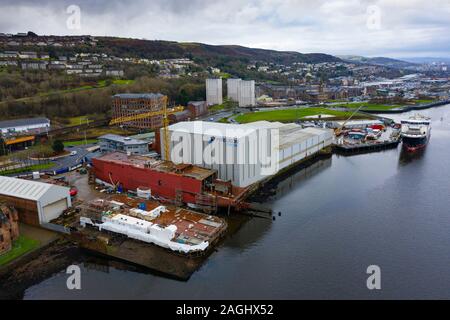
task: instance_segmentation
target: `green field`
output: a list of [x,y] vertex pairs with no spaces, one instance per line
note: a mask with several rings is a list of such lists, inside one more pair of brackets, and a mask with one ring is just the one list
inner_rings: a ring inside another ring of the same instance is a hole
[[87,143],[88,144],[93,144],[98,142],[98,139],[88,139],[86,140],[68,141],[63,142],[63,143],[65,147],[72,146],[77,146],[84,145],[86,141]]
[[333,110],[325,108],[314,107],[312,108],[303,108],[289,109],[269,111],[263,111],[243,114],[236,117],[235,120],[240,123],[246,123],[265,120],[269,121],[292,122],[303,118],[307,116],[313,116],[321,114],[331,115],[337,118],[348,118],[353,112],[346,112]]
[[[128,85],[133,83],[135,81],[133,80],[119,79],[115,79],[114,81],[113,79],[111,83],[114,85]],[[107,84],[107,80],[100,80],[99,82],[98,80],[98,85],[101,87],[105,87]]]
[[434,102],[437,100],[427,99],[417,99],[419,100],[415,100],[413,101],[417,104],[429,104]]
[[31,251],[39,246],[39,242],[35,240],[22,236],[21,236],[15,241],[14,241],[12,249],[8,252],[2,255],[0,255],[0,266],[4,265],[8,263],[30,251]]
[[352,109],[356,109],[362,106],[363,106],[361,110],[389,110],[402,107],[401,105],[392,105],[378,104],[363,102],[360,102],[356,103],[349,103],[336,105],[335,107],[339,107]]
[[[335,105],[335,107],[340,107],[352,109],[356,109],[362,106],[363,106],[362,111],[367,110],[389,110],[397,108],[401,108],[405,106],[406,105],[395,104],[391,105],[385,104],[380,104],[364,102],[352,102],[350,103],[346,103]],[[434,102],[434,100],[428,99],[420,99],[418,100],[414,100],[415,105],[416,104],[428,104]]]
[[41,164],[14,169],[2,171],[0,171],[0,175],[6,175],[17,174],[26,172],[39,171],[52,168],[54,165],[54,163],[47,163],[45,164]]
[[88,118],[90,117],[88,116],[77,116],[79,117],[74,117],[68,118],[69,122],[69,126],[76,126],[84,124],[93,122],[93,120]]

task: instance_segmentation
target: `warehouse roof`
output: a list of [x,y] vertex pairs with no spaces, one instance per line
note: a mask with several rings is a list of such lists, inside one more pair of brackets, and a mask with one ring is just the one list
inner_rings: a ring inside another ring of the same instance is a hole
[[[61,195],[68,195],[70,188],[34,181],[21,179],[2,176],[0,176],[0,195],[2,195],[36,201],[41,200],[48,192]],[[48,198],[54,198],[52,195]]]
[[49,124],[50,120],[46,118],[40,117],[36,117],[38,118],[32,118],[18,119],[10,120],[0,121],[0,128],[11,128],[24,126],[42,124]]
[[187,132],[196,134],[200,134],[210,136],[234,138],[238,138],[246,136],[255,131],[259,129],[278,128],[284,124],[278,123],[265,121],[261,121],[245,124],[238,124],[224,123],[200,121],[190,121],[188,122],[179,122],[169,126],[169,130],[172,131]]
[[188,104],[188,106],[191,105],[197,108],[202,107],[206,104],[206,101],[189,101]]
[[196,134],[203,134],[209,136],[233,138],[240,138],[250,134],[259,129],[278,129],[280,142],[279,149],[283,149],[302,142],[312,137],[325,135],[331,138],[332,132],[330,129],[314,128],[310,128],[302,129],[302,127],[294,123],[286,124],[279,122],[260,121],[244,124],[218,123],[212,122],[192,121],[190,122],[181,122],[174,124],[169,127],[172,131],[195,133]]
[[129,99],[155,99],[164,97],[164,95],[160,93],[126,93],[124,94],[117,94],[113,96],[114,98]]
[[122,143],[125,145],[134,145],[147,144],[147,142],[142,140],[135,139],[130,137],[126,137],[118,135],[112,134],[107,134],[100,137],[98,138],[101,140],[111,140],[117,142]]

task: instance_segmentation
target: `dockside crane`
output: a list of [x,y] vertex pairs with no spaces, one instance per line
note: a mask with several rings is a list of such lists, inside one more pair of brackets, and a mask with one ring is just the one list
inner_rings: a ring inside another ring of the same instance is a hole
[[336,137],[340,136],[342,133],[342,131],[345,126],[353,117],[356,114],[366,105],[363,104],[355,110],[350,116],[347,120],[345,120],[343,124],[339,127],[335,129],[335,133]]
[[110,126],[130,122],[162,115],[163,117],[163,126],[164,150],[165,160],[170,161],[170,151],[169,149],[170,139],[168,130],[169,122],[168,116],[175,113],[179,112],[184,111],[184,106],[178,106],[170,108],[167,108],[167,100],[165,100],[163,104],[163,109],[161,110],[142,113],[134,115],[118,117],[111,120],[109,124]]

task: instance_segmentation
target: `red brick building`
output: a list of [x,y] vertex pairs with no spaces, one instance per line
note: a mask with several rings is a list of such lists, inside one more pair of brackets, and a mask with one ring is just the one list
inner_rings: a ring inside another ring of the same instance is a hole
[[[167,103],[167,96],[157,93],[133,94],[118,94],[112,97],[112,118],[115,119],[122,117],[126,117],[156,111],[161,111]],[[163,127],[163,115],[159,115],[157,116],[149,117],[133,121],[127,122],[120,124],[126,127],[141,129],[155,129]]]
[[205,114],[208,112],[207,103],[206,101],[190,101],[187,106],[187,109],[190,111],[192,118],[195,118]]
[[13,207],[9,207],[2,203],[0,203],[0,254],[6,253],[11,250],[12,244],[19,236],[18,213]]

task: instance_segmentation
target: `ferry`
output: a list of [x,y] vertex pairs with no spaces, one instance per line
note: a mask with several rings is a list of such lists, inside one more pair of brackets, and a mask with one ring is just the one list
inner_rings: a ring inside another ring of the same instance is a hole
[[420,115],[413,115],[409,119],[401,121],[401,135],[403,143],[403,146],[407,151],[412,152],[425,148],[430,138],[431,132],[431,119]]

